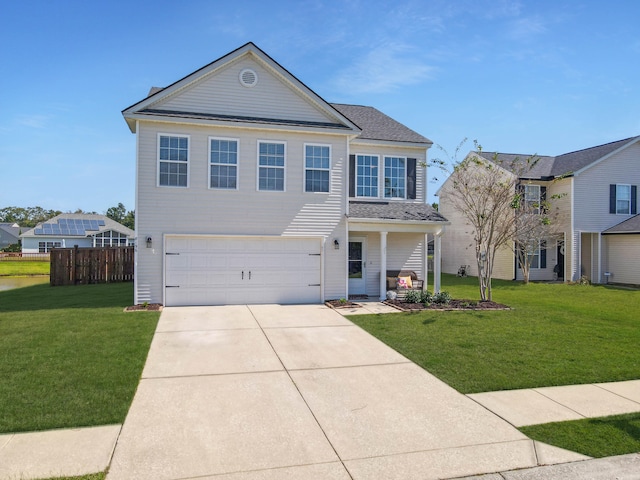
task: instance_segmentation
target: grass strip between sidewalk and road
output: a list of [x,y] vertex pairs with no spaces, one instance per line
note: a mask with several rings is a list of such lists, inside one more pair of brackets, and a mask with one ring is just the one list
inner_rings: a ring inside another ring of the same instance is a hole
[[532,439],[596,458],[640,452],[640,413],[629,414],[554,423],[523,427],[518,429]]
[[8,433],[112,424],[123,423],[137,387],[159,316],[158,312],[123,313],[123,309],[133,303],[133,283],[110,284],[52,287],[46,284],[14,289],[0,292],[0,409],[0,433]]
[[58,477],[47,479],[45,480],[103,480],[107,477],[105,472],[99,472],[101,473],[97,473],[79,476],[67,477]]

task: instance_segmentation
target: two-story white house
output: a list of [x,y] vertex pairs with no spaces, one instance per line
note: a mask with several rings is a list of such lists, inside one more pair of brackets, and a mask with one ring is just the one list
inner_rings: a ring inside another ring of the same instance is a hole
[[[123,115],[136,140],[136,230],[137,234],[135,302],[159,302],[169,306],[266,303],[310,303],[357,294],[384,299],[387,270],[411,270],[426,279],[428,234],[435,240],[435,266],[439,267],[440,235],[447,220],[426,204],[426,160],[431,141],[371,107],[328,103],[251,42],[164,88],[153,88],[147,97],[124,110]],[[436,271],[434,288],[439,288],[439,275]]]
[[[640,267],[640,241],[631,218],[637,214],[637,186],[640,182],[640,136],[613,142],[553,157],[522,154],[496,154],[500,165],[507,166],[518,160],[534,159],[533,167],[524,173],[519,173],[518,183],[524,191],[525,199],[535,203],[546,200],[561,213],[557,217],[554,237],[541,241],[539,250],[533,258],[530,280],[561,280],[574,281],[584,276],[593,283],[637,283],[620,266],[630,271]],[[439,190],[439,211],[452,222],[447,229],[447,241],[442,250],[443,272],[456,273],[461,265],[470,265],[470,275],[478,275],[471,233],[460,212],[455,210],[446,193],[452,187],[448,179]],[[507,279],[522,279],[522,274],[512,250],[506,247],[495,260],[494,278]],[[495,152],[480,152],[481,157],[488,162],[494,159]],[[620,228],[611,228],[623,223]]]

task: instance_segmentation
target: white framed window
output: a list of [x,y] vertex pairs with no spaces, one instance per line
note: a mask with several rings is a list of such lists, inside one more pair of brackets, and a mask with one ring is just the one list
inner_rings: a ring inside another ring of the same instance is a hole
[[616,184],[616,214],[631,214],[631,185],[623,184]]
[[128,237],[124,234],[119,232],[109,230],[109,231],[102,232],[92,236],[93,238],[93,247],[116,247],[118,246],[123,247],[132,244]]
[[524,186],[524,199],[526,203],[527,208],[527,212],[534,213],[540,213],[541,197],[541,190],[539,185],[528,185],[528,184]]
[[285,172],[286,142],[276,142],[258,141],[258,191],[285,191]]
[[329,145],[304,144],[305,154],[305,192],[315,192],[328,193],[330,190],[330,166],[331,150]]
[[216,189],[238,189],[238,158],[239,154],[238,147],[239,141],[237,139],[209,137],[209,153],[210,157],[209,166],[209,188]]
[[356,155],[356,197],[378,197],[379,195],[378,189],[379,171],[379,157],[376,155]]
[[188,187],[189,139],[189,135],[158,134],[158,186],[184,187]]
[[384,198],[398,198],[402,199],[406,198],[406,157],[384,157]]
[[43,241],[39,242],[39,253],[48,253],[50,252],[52,248],[60,248],[61,246],[61,242],[51,242],[53,241],[46,242]]

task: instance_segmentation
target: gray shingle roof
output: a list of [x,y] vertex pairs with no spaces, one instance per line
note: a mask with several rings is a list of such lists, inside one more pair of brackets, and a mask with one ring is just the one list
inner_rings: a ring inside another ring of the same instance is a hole
[[[640,136],[636,136],[585,149],[564,154],[557,156],[535,156],[538,160],[530,170],[525,174],[520,175],[521,178],[543,180],[572,174],[599,160],[620,148],[634,141],[640,140]],[[497,157],[503,167],[513,172],[517,167],[509,167],[525,161],[533,155],[523,154],[506,154],[498,153]],[[481,152],[480,155],[487,160],[493,160],[494,152]]]
[[621,234],[640,233],[640,215],[636,215],[602,232],[602,234]]
[[[541,179],[552,176],[551,172],[553,167],[554,157],[546,156],[541,156],[530,154],[507,154],[492,152],[486,152],[482,151],[479,156],[494,162],[494,155],[502,167],[514,173],[519,171],[520,178],[535,179]],[[527,168],[523,168],[529,158],[531,166]]]
[[349,218],[384,220],[418,221],[433,222],[445,222],[448,220],[440,214],[429,205],[419,203],[401,202],[375,202],[349,201]]
[[382,140],[413,143],[432,144],[431,140],[421,135],[372,107],[364,106],[341,104],[331,104],[337,111],[346,117],[359,127],[362,131],[358,138],[374,140]]

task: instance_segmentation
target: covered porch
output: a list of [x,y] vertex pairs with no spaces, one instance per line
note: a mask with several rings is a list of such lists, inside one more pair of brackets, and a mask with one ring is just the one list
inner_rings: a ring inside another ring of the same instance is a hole
[[[362,202],[352,201],[349,206],[348,225],[348,292],[349,296],[360,295],[386,300],[387,284],[387,272],[408,271],[416,272],[419,279],[424,280],[423,289],[428,290],[428,273],[433,269],[433,293],[439,292],[441,287],[441,240],[444,228],[449,222],[430,206],[425,204],[397,202]],[[433,257],[430,263],[429,241],[433,239]]]

